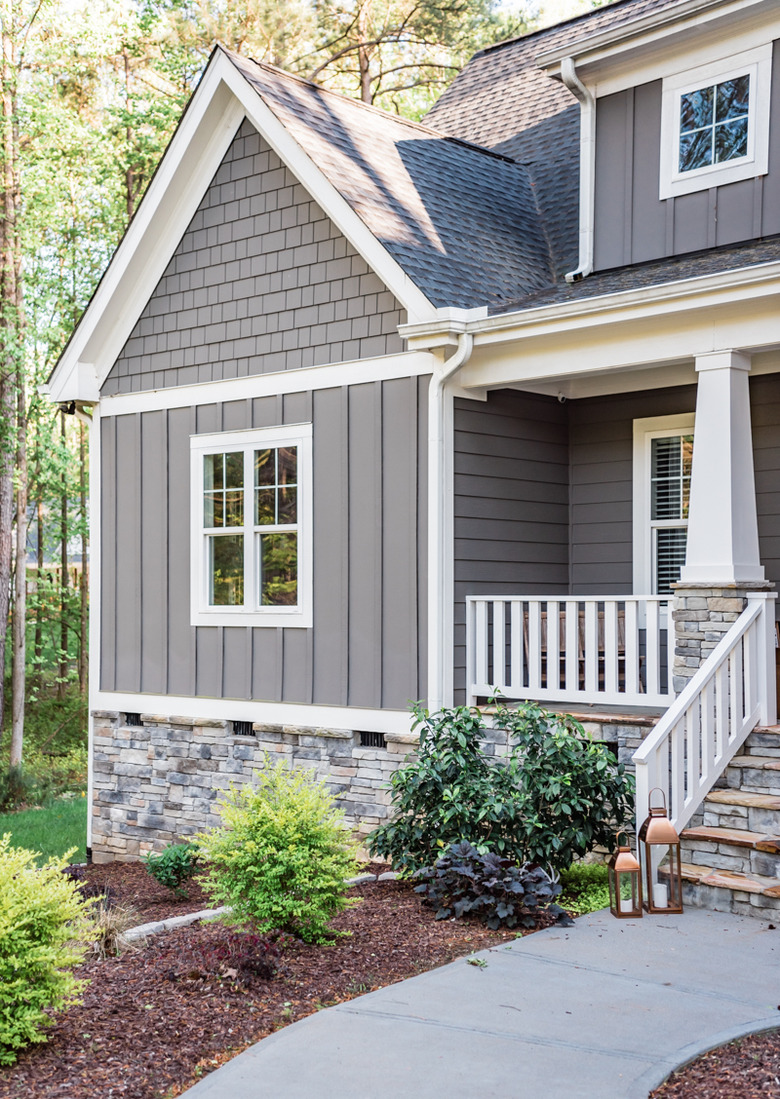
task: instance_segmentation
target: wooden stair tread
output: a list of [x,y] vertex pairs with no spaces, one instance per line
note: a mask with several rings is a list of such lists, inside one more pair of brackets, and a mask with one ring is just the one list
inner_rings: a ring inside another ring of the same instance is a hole
[[780,839],[771,835],[749,831],[712,826],[700,826],[686,829],[681,834],[681,839],[700,840],[715,843],[722,843],[769,852],[780,852]]
[[681,866],[682,877],[686,881],[718,888],[723,888],[735,891],[759,894],[771,899],[780,898],[780,879],[751,873],[744,874],[686,863]]
[[722,804],[742,806],[748,808],[758,808],[780,810],[780,796],[756,793],[733,789],[716,789],[709,792],[706,796],[706,801]]

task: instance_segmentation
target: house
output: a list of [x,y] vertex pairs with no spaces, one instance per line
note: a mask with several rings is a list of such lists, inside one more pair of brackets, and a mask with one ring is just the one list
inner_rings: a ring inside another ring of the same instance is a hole
[[[49,383],[50,398],[92,419],[91,846],[95,859],[135,857],[211,822],[218,791],[248,775],[268,751],[314,767],[333,781],[356,828],[365,832],[388,812],[383,782],[415,744],[406,703],[423,697],[430,707],[486,700],[497,687],[509,698],[534,698],[590,715],[589,728],[636,762],[641,800],[661,785],[677,825],[698,824],[699,867],[739,819],[762,841],[775,826],[761,793],[780,747],[775,725],[775,591],[780,575],[780,41],[780,12],[772,0],[624,0],[477,54],[419,126],[217,48],[130,227]],[[737,906],[772,907],[780,866],[749,837],[720,867],[762,879],[728,894]],[[714,782],[753,781],[752,802],[712,804]],[[713,866],[689,871],[692,891],[715,900],[726,891]]]

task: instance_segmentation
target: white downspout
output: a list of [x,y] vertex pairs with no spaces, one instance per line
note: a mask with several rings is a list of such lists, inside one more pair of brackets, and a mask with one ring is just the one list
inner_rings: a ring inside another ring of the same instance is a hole
[[579,200],[579,267],[564,276],[568,283],[579,281],[593,272],[595,192],[595,139],[596,121],[595,98],[578,77],[573,59],[568,57],[561,60],[561,77],[565,85],[576,97],[580,103],[580,177]]
[[452,662],[451,655],[453,626],[452,565],[453,550],[452,535],[452,464],[450,460],[451,439],[448,434],[447,384],[469,359],[473,348],[473,335],[468,332],[460,332],[456,351],[444,362],[442,370],[433,374],[429,387],[428,430],[428,708],[434,712],[451,703]]
[[[99,429],[93,416],[77,406],[73,410],[74,416],[88,428],[89,479],[89,557],[90,563],[89,620],[88,707],[88,764],[87,787],[87,824],[86,841],[87,861],[91,862],[92,850],[94,775],[94,738],[93,697],[99,685],[97,680],[100,648],[98,631],[99,627],[99,595],[93,585],[100,581],[97,568],[93,568],[98,544],[100,456]],[[86,562],[82,562],[82,568],[86,568]]]

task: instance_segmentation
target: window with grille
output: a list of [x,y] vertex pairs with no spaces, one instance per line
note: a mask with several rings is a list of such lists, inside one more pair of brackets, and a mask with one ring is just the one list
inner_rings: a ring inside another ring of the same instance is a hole
[[651,521],[653,568],[653,594],[668,594],[671,590],[671,585],[679,580],[681,570],[685,562],[693,439],[693,435],[677,435],[651,439]]

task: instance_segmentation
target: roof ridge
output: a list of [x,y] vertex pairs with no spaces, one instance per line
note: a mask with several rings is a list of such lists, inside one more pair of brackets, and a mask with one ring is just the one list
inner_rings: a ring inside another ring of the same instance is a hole
[[551,33],[567,26],[599,16],[608,10],[626,7],[636,0],[613,0],[600,7],[596,7],[553,24],[537,28],[520,35],[484,47],[473,55],[473,59],[539,36]]
[[385,119],[424,133],[431,137],[467,148],[495,159],[512,164],[518,163],[513,158],[480,145],[445,134],[433,127],[395,114],[342,93],[269,63],[233,51],[218,43],[218,48],[234,62],[247,62],[276,76],[295,81],[308,87],[316,92],[335,97],[351,105],[376,114]]

